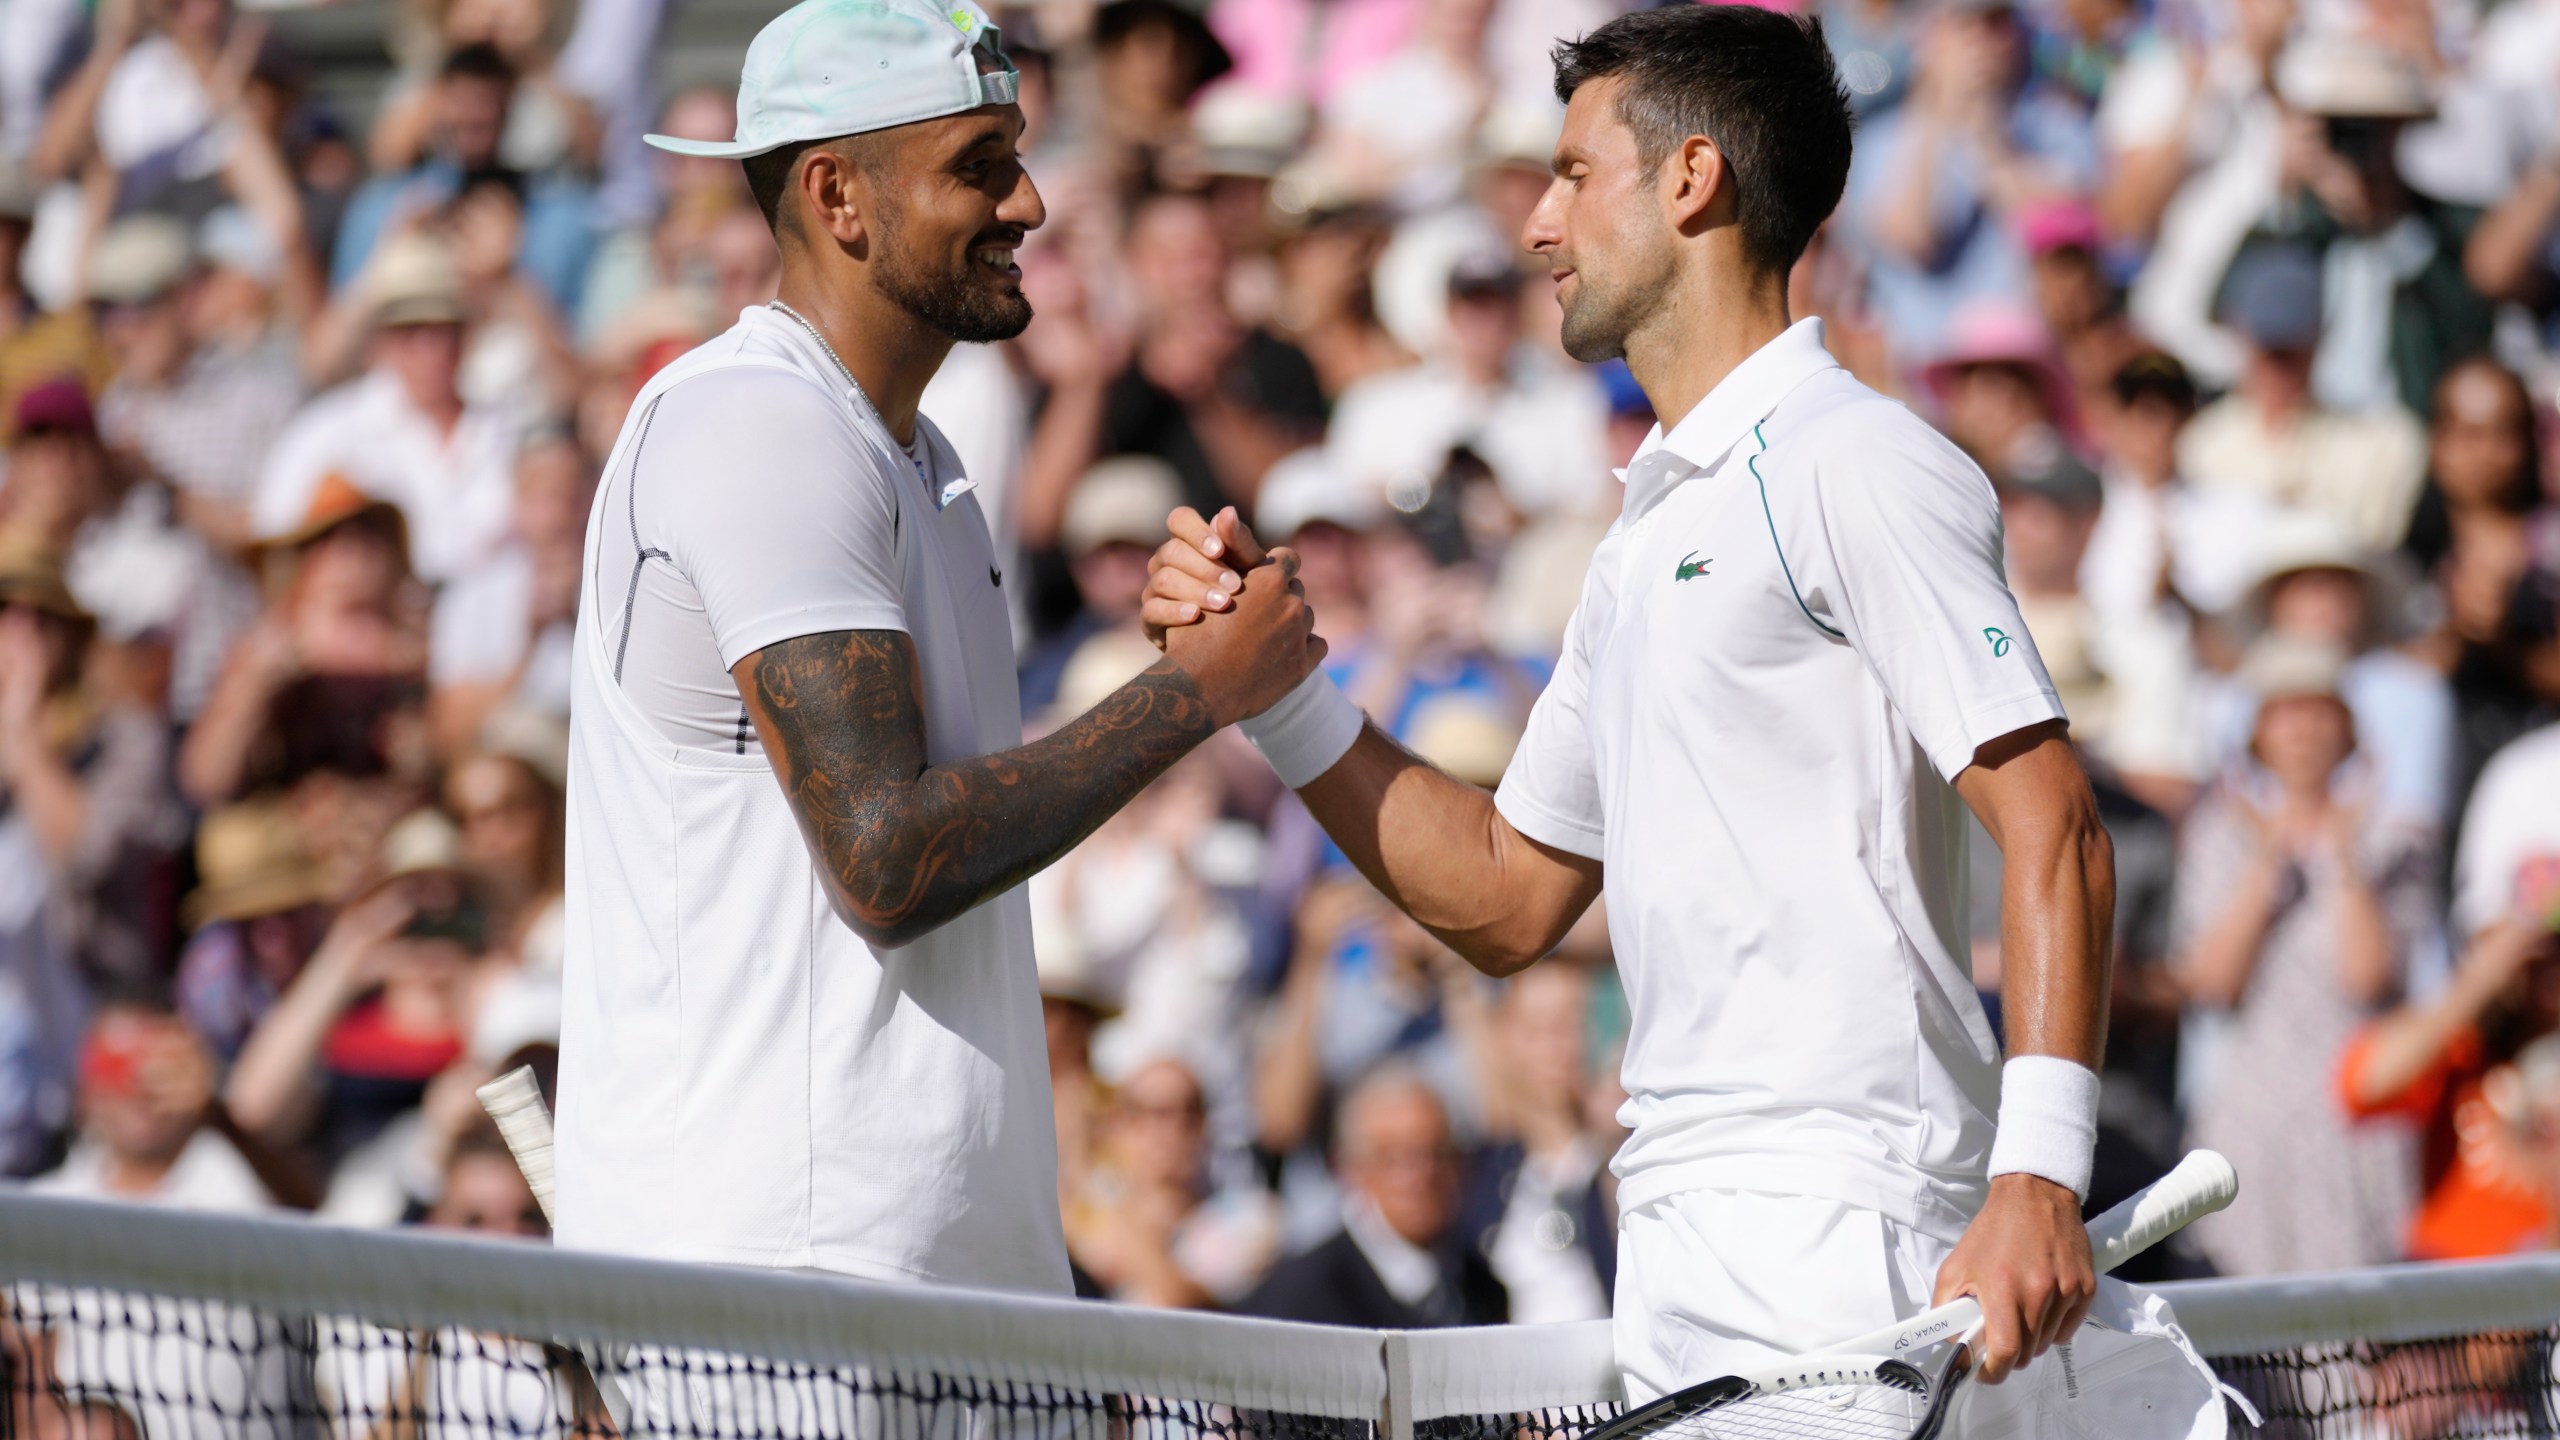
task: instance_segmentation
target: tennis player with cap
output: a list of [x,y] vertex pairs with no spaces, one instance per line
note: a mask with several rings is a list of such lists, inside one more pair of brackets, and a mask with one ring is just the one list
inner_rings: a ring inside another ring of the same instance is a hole
[[1003,580],[981,511],[948,441],[918,413],[918,398],[952,344],[1018,335],[1030,316],[1011,257],[1044,209],[1015,152],[1023,124],[997,34],[972,0],[807,0],[768,24],[745,57],[734,143],[650,142],[683,153],[740,159],[782,250],[780,296],[663,371],[641,391],[607,465],[589,527],[578,622],[569,785],[566,972],[557,1139],[558,1233],[563,1244],[639,1255],[1067,1294],[1041,1012],[1022,884],[1214,730],[1287,694],[1324,653],[1287,565],[1256,573],[1231,631],[1205,629],[1080,718],[1024,746]]
[[[1565,348],[1582,361],[1623,355],[1662,420],[1624,473],[1623,513],[1596,553],[1559,664],[1496,795],[1453,781],[1396,745],[1319,676],[1245,729],[1357,866],[1396,903],[1491,974],[1531,965],[1602,895],[1629,997],[1616,1332],[1620,1364],[1635,1399],[1839,1342],[1969,1292],[1987,1312],[1980,1375],[1995,1381],[2078,1325],[2096,1286],[2079,1206],[2090,1176],[2112,902],[2112,855],[2049,682],[2004,581],[1999,509],[1982,470],[1910,412],[1859,383],[1826,353],[1818,320],[1789,321],[1788,272],[1842,194],[1852,144],[1847,102],[1816,23],[1737,4],[1630,13],[1557,50],[1558,92],[1569,103],[1549,188],[1524,233],[1558,284]],[[1211,528],[1185,512],[1150,581],[1149,623],[1213,629],[1260,554],[1228,513]],[[1967,970],[1965,824],[1968,807],[2002,846],[2006,1069]]]

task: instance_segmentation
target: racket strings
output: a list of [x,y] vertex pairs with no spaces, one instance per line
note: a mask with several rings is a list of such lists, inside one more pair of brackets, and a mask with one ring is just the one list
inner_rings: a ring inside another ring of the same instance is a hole
[[1908,1440],[1929,1411],[1928,1397],[1881,1385],[1856,1385],[1787,1392],[1745,1399],[1668,1422],[1647,1440]]

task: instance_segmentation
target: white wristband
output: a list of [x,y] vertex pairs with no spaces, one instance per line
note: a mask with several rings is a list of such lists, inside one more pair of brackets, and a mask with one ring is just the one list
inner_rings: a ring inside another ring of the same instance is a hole
[[2003,1067],[2001,1101],[1988,1172],[1993,1177],[2010,1173],[2029,1173],[2065,1186],[2085,1201],[2089,1187],[2101,1084],[2099,1076],[2087,1067],[2058,1057],[2030,1055],[2011,1058]]
[[1364,713],[1319,669],[1268,710],[1240,722],[1238,727],[1259,750],[1285,784],[1294,790],[1312,782],[1339,761],[1359,736],[1366,721]]

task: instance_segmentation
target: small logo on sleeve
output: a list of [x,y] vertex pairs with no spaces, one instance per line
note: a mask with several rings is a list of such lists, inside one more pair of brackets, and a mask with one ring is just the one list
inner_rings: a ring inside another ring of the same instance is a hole
[[2004,657],[2011,651],[2013,641],[2005,632],[1996,627],[1985,627],[1981,633],[1990,646],[1996,659]]
[[1697,558],[1697,552],[1693,551],[1679,563],[1675,571],[1675,581],[1687,581],[1708,574],[1708,566],[1713,563],[1712,558],[1702,559]]

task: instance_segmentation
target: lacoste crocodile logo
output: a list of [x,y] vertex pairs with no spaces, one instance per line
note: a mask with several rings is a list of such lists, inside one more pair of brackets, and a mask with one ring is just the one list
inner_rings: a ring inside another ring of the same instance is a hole
[[1707,566],[1712,564],[1712,557],[1702,560],[1697,558],[1697,552],[1693,551],[1678,564],[1675,573],[1675,581],[1685,581],[1709,574]]

